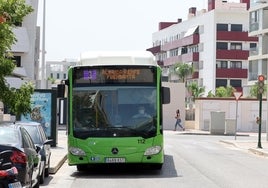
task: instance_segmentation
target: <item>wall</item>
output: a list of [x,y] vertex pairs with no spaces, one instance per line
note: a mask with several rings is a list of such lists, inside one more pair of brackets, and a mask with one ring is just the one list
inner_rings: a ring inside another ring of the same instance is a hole
[[[195,101],[196,108],[195,111],[195,129],[202,130],[208,130],[210,125],[211,117],[211,111],[218,111],[225,112],[225,120],[230,120],[228,119],[235,120],[236,118],[236,100],[233,98],[227,98],[229,99],[223,98],[200,98]],[[252,99],[244,99],[240,98],[237,103],[237,131],[246,132],[258,132],[258,126],[256,122],[256,118],[259,117],[259,101]],[[262,129],[263,133],[266,129],[267,113],[267,106],[266,100],[262,102]]]
[[172,130],[174,129],[175,121],[176,110],[179,109],[180,109],[181,116],[182,120],[182,124],[185,125],[185,84],[183,83],[176,83],[164,82],[161,84],[165,87],[169,87],[170,89],[170,104],[164,104],[163,107],[163,122],[164,130]]

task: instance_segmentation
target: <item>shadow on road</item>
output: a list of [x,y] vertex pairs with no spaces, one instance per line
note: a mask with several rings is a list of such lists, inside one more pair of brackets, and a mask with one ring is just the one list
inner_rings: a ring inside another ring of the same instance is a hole
[[177,172],[174,165],[173,156],[167,155],[165,155],[165,161],[163,166],[161,170],[154,170],[150,169],[150,166],[142,165],[123,165],[119,164],[113,165],[97,166],[89,167],[84,171],[79,172],[79,171],[74,172],[71,176],[77,178],[86,178],[84,177],[91,178],[123,178],[121,177],[137,179],[138,178],[169,178],[178,177]]

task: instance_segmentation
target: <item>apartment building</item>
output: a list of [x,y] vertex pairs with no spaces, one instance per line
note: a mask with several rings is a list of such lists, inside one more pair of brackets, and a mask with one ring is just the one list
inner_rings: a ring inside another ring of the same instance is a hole
[[206,94],[211,91],[213,94],[216,88],[222,86],[233,86],[238,91],[242,91],[244,86],[248,84],[249,67],[248,58],[250,49],[256,47],[258,42],[257,37],[252,37],[248,36],[249,26],[248,10],[250,5],[250,0],[241,0],[240,3],[230,2],[226,0],[208,0],[208,9],[198,10],[194,7],[189,8],[188,20],[183,21],[179,19],[175,22],[160,22],[158,31],[152,34],[153,46],[147,50],[152,52],[156,57],[160,66],[163,68],[163,77],[172,82],[179,81],[177,76],[173,72],[175,63],[186,63],[192,65],[194,69],[194,74],[187,78],[186,83],[197,82],[200,87],[204,85]]
[[11,51],[13,53],[15,62],[16,63],[16,67],[11,76],[6,77],[7,82],[9,83],[11,87],[18,88],[26,81],[30,81],[37,85],[38,85],[38,81],[39,77],[38,75],[39,69],[40,33],[40,29],[37,24],[38,0],[26,0],[25,2],[33,7],[34,11],[25,17],[22,23],[18,23],[16,28],[12,29],[16,36],[17,42],[12,46]]
[[51,81],[48,81],[47,88],[50,88],[52,83],[52,85],[58,83],[58,84],[63,80],[67,79],[68,77],[67,72],[68,74],[68,68],[71,66],[76,64],[78,60],[74,59],[66,59],[62,61],[47,61],[46,64],[46,77]]
[[256,82],[258,75],[262,74],[266,76],[267,79],[267,70],[268,48],[268,15],[268,1],[266,0],[251,0],[250,2],[249,17],[249,36],[258,38],[258,43],[259,45],[251,49],[249,59],[248,57],[249,63],[249,81],[252,82]]

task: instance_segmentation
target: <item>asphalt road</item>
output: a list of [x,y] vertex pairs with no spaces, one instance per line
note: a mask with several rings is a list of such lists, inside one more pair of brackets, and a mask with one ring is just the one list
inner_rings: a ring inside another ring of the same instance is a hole
[[227,138],[222,136],[202,135],[183,135],[178,132],[168,131],[165,134],[165,163],[161,171],[155,171],[139,169],[94,169],[88,172],[77,172],[76,167],[70,166],[65,162],[64,164],[55,175],[51,175],[45,180],[45,184],[40,187],[59,188],[86,188],[90,187],[105,188],[130,188],[134,187],[145,188],[162,188],[164,187],[173,188],[177,187],[188,188],[204,187],[209,188],[257,188],[268,187],[268,158],[252,154],[247,150],[239,148],[220,142],[220,140]]

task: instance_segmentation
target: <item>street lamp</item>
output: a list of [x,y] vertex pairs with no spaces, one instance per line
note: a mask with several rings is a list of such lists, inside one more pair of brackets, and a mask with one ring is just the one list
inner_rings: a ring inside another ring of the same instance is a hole
[[41,55],[42,54],[41,58],[42,63],[41,68],[41,80],[40,78],[41,84],[41,89],[45,89],[46,87],[46,75],[45,68],[46,70],[45,63],[45,52],[46,54],[45,47],[45,32],[46,18],[45,20],[46,16],[46,0],[43,0],[43,20],[42,27],[43,25],[42,34],[42,51]]

